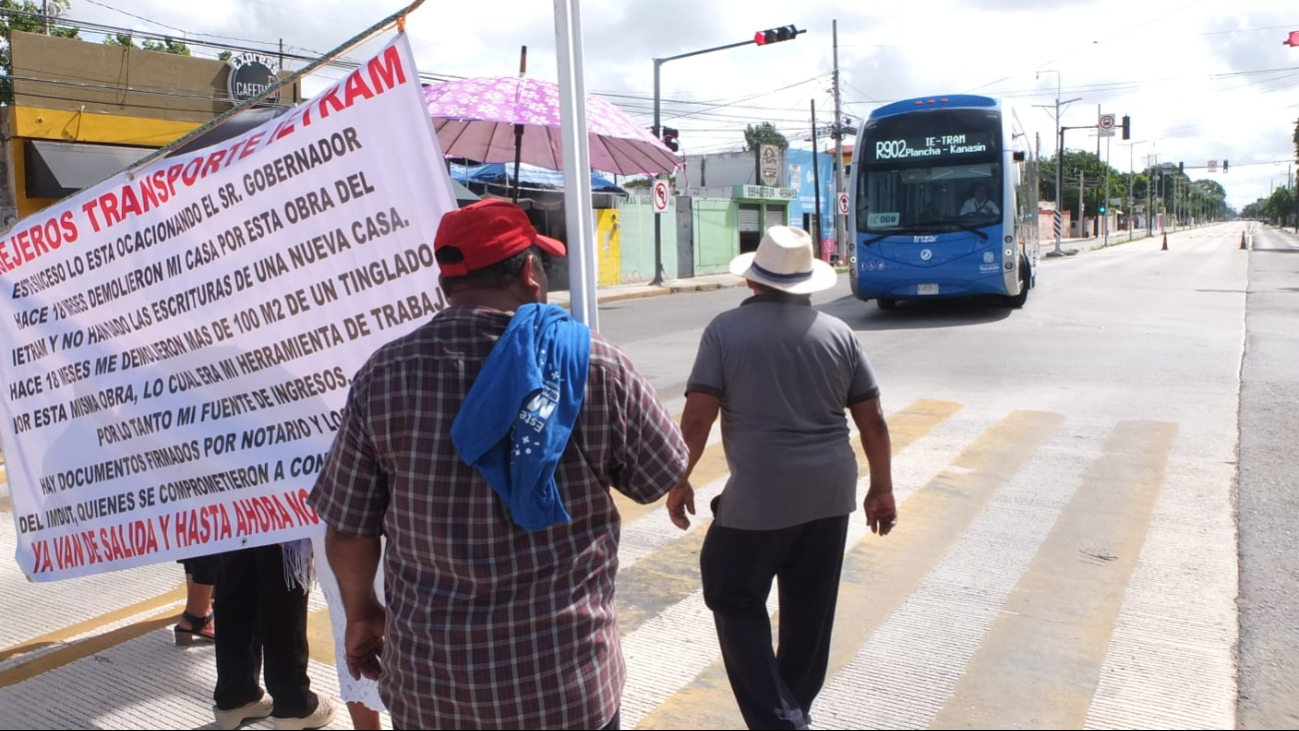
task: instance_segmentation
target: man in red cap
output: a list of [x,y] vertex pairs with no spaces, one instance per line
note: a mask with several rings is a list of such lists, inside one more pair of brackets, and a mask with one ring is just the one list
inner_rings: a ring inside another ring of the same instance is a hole
[[[451,306],[412,333],[380,348],[355,377],[337,436],[311,496],[311,503],[328,526],[327,553],[339,581],[348,621],[347,656],[352,674],[376,677],[396,728],[618,728],[624,669],[613,599],[620,523],[610,486],[643,504],[659,499],[683,476],[688,453],[680,434],[647,381],[615,346],[549,310],[543,255],[564,256],[564,244],[538,234],[520,208],[504,200],[487,200],[444,215],[434,242],[443,290]],[[501,403],[494,414],[470,405],[464,419],[508,425],[494,470],[459,450],[451,432],[473,390],[476,404]],[[511,500],[497,481],[517,477],[516,462],[537,468],[527,425],[546,426],[571,406],[571,434],[550,444],[552,460]],[[474,387],[479,374],[508,374],[514,366],[541,366],[547,381],[518,404],[490,392],[519,386],[505,378]],[[582,358],[564,360],[534,343],[554,342],[531,337],[536,314],[564,327],[566,348]],[[520,517],[534,482],[553,510],[532,524]],[[568,404],[561,402],[572,377],[560,362],[581,364],[585,385]],[[384,560],[386,609],[372,590],[381,552],[380,534],[387,538]]]

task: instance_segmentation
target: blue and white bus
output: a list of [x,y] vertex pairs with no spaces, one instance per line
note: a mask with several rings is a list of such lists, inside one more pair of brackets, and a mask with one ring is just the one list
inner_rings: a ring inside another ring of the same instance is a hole
[[862,300],[875,300],[881,309],[892,309],[902,300],[1000,295],[1009,307],[1022,307],[1035,283],[1039,256],[1038,233],[1038,186],[1036,162],[1013,114],[994,98],[969,95],[916,98],[883,106],[869,115],[858,133],[852,168],[852,229],[854,242],[849,272],[854,294]]

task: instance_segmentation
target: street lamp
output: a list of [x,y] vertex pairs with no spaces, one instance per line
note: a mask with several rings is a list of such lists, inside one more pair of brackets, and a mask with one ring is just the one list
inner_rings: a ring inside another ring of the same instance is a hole
[[[660,80],[660,70],[662,65],[671,61],[749,45],[765,46],[784,41],[793,40],[807,31],[797,29],[793,24],[755,33],[754,37],[748,40],[681,54],[664,58],[654,58],[653,105],[653,134],[656,139],[661,139]],[[662,285],[663,281],[661,214],[655,214],[654,219],[655,243],[655,273],[651,285]]]

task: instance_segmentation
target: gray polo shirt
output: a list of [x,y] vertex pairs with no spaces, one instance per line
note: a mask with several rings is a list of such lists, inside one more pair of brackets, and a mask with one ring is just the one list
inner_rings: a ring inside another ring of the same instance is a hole
[[868,361],[851,329],[842,321],[811,308],[808,298],[766,294],[748,298],[739,308],[718,315],[705,330],[686,392],[712,394],[721,400],[722,436],[730,474],[715,521],[718,526],[749,530],[777,530],[819,519],[847,515],[856,509],[857,462],[850,441],[845,407],[878,397],[880,391]]

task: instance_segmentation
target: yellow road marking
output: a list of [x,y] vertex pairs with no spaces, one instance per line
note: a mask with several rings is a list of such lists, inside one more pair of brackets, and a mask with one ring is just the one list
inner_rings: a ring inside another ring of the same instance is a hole
[[[0,688],[7,687],[84,658],[173,623],[178,619],[177,611],[169,610],[134,623],[75,642],[64,647],[38,656],[0,672]],[[131,617],[184,601],[186,596],[186,589],[182,586],[174,591],[66,627],[17,645],[0,650],[0,662],[66,642],[73,637],[89,633]]]
[[[1064,420],[1060,414],[1037,412],[1016,412],[988,430],[964,450],[953,463],[959,470],[946,470],[900,505],[899,526],[885,539],[868,535],[846,553],[827,679],[842,669],[883,622],[900,606],[982,510],[995,493],[1013,477]],[[743,724],[720,659],[700,675],[694,686],[676,694],[643,720],[637,728],[654,729],[743,728]],[[895,440],[894,450],[906,445],[904,440]]]
[[933,728],[1005,728],[1027,724],[1041,728],[1081,728],[1085,721],[1126,591],[1143,546],[1177,430],[1176,424],[1152,422],[1121,422],[1111,433],[1102,456],[1087,469],[1076,491],[1002,609],[1001,614],[970,662],[951,697],[934,721]]

